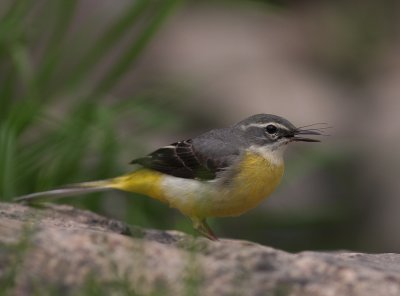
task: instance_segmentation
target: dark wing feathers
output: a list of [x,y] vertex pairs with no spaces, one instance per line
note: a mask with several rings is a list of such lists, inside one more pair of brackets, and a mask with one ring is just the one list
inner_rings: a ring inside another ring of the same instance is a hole
[[159,171],[163,173],[178,177],[191,179],[210,180],[215,178],[218,168],[212,166],[212,167],[202,164],[193,146],[192,140],[187,140],[174,143],[170,145],[161,148],[142,158],[136,159],[131,162],[133,164],[138,164],[151,169]]
[[141,165],[145,167],[178,177],[191,179],[210,180],[214,179],[229,167],[235,164],[240,154],[241,148],[246,147],[247,143],[243,141],[243,137],[241,137],[231,129],[216,129],[203,134],[193,139],[177,142],[159,149],[145,157],[134,160],[132,163]]

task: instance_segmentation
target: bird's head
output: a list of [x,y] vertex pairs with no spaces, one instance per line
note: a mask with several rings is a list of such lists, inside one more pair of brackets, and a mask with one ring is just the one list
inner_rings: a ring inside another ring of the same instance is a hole
[[273,151],[276,150],[282,150],[288,143],[297,142],[321,142],[317,139],[308,137],[306,136],[317,136],[326,135],[322,132],[328,127],[322,127],[318,128],[316,124],[301,127],[297,127],[282,117],[270,114],[258,114],[247,118],[244,120],[236,124],[233,128],[244,137],[247,143],[255,147],[262,147],[267,148]]

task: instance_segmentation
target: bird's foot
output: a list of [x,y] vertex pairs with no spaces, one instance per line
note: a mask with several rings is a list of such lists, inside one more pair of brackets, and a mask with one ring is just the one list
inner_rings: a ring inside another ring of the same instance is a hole
[[193,227],[201,234],[205,237],[209,239],[214,241],[218,241],[218,239],[212,230],[207,223],[205,219],[192,219],[193,223]]

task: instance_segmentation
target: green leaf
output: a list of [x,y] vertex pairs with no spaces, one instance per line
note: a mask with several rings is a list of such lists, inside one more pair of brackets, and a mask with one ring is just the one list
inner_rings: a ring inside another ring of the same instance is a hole
[[91,98],[96,98],[99,94],[107,92],[113,87],[130,68],[135,61],[163,23],[180,1],[181,0],[165,0],[157,2],[155,16],[150,20],[148,25],[139,34],[135,41],[131,43],[114,65],[107,73],[103,79],[99,82],[92,94]]
[[0,198],[8,200],[15,195],[15,169],[16,161],[15,163],[16,147],[16,136],[14,130],[7,123],[3,123],[0,127]]
[[152,2],[148,0],[137,0],[132,3],[132,5],[125,10],[125,14],[116,20],[114,24],[110,25],[106,31],[92,47],[88,51],[77,65],[72,71],[67,79],[66,85],[71,88],[82,82],[96,67],[101,61],[116,45],[141,18],[144,11],[149,5]]

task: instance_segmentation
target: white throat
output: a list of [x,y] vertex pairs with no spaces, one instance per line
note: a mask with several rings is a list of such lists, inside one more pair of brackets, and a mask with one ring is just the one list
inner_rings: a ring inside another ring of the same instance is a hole
[[283,163],[283,153],[286,147],[286,145],[281,145],[278,147],[272,147],[267,145],[265,146],[257,146],[253,145],[248,149],[252,152],[256,153],[266,159],[272,163],[276,165],[282,165]]

